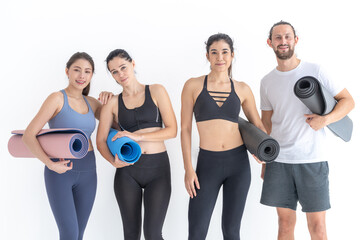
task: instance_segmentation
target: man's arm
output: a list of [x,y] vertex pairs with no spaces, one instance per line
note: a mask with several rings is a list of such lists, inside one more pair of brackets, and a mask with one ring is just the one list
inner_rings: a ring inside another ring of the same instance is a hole
[[271,111],[266,111],[262,110],[261,117],[261,119],[266,130],[267,134],[269,134],[269,136],[272,130],[272,125],[271,118],[273,113],[272,109]]
[[355,103],[352,97],[348,91],[346,90],[348,89],[344,89],[334,97],[338,102],[335,106],[333,110],[329,114],[322,116],[315,114],[305,114],[306,120],[306,121],[310,126],[312,128],[316,131],[330,124],[340,120],[344,117],[355,107]]

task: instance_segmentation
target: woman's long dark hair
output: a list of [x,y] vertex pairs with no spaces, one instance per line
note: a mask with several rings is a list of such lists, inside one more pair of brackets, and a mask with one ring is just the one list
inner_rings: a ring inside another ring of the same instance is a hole
[[[92,71],[94,74],[95,68],[94,62],[91,56],[85,52],[76,52],[76,53],[72,55],[66,64],[66,68],[69,69],[70,69],[71,65],[76,61],[80,59],[84,59],[88,61],[92,67]],[[83,89],[82,93],[83,95],[88,96],[90,89],[90,83]]]
[[[218,33],[218,34],[211,35],[208,39],[206,43],[205,41],[206,46],[206,50],[209,55],[210,46],[215,42],[221,41],[222,40],[226,42],[229,46],[232,54],[234,53],[233,40],[226,34],[222,33]],[[228,72],[230,79],[232,76],[232,62],[228,70]]]

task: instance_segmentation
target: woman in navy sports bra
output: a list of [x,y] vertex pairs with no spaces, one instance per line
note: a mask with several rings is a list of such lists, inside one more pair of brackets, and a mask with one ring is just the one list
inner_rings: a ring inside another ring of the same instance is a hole
[[[171,191],[170,166],[164,140],[176,137],[177,125],[174,112],[168,95],[164,87],[158,84],[144,85],[137,81],[134,71],[135,63],[126,51],[121,49],[116,49],[109,54],[106,60],[108,69],[117,83],[121,85],[123,89],[122,93],[113,97],[102,109],[97,136],[97,146],[102,156],[116,168],[114,183],[114,190],[122,217],[124,237],[125,240],[140,240],[141,235],[142,215],[141,211],[142,205],[142,199],[144,199],[144,235],[146,240],[162,240],[162,228],[167,210]],[[113,120],[117,122],[121,130],[115,135],[114,139],[126,136],[138,142],[142,150],[142,154],[139,160],[134,164],[129,164],[119,160],[118,156],[113,157],[107,146],[106,141]]]
[[[24,142],[34,155],[45,164],[45,183],[49,201],[53,213],[58,227],[61,240],[81,240],[94,202],[97,184],[95,157],[90,137],[95,128],[95,118],[99,119],[100,111],[102,105],[94,98],[87,96],[90,89],[90,81],[93,75],[94,69],[94,63],[92,58],[87,53],[79,52],[73,55],[66,64],[66,74],[69,80],[68,86],[63,90],[50,94],[43,104],[40,110],[28,126],[23,137]],[[83,130],[86,134],[90,141],[89,150],[86,156],[81,159],[73,159],[69,160],[61,159],[50,159],[41,147],[35,135],[48,123],[50,128],[77,128]]]
[[[189,240],[205,240],[214,206],[221,186],[223,187],[223,199],[222,228],[224,240],[240,240],[240,224],[251,179],[248,155],[238,128],[238,118],[241,106],[249,121],[265,131],[256,108],[254,97],[248,85],[231,79],[231,69],[234,52],[232,39],[227,35],[221,33],[210,36],[206,44],[206,57],[210,63],[211,71],[208,75],[190,79],[185,83],[182,94],[181,121],[181,141],[185,172],[185,187],[190,196],[189,211],[188,215],[189,221]],[[195,117],[200,138],[200,148],[196,170],[193,169],[191,158],[191,133],[193,112]]]

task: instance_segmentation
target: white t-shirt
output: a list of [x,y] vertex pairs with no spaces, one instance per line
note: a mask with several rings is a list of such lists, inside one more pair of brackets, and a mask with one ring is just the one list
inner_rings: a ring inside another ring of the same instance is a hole
[[301,61],[299,65],[291,71],[283,72],[274,69],[262,79],[260,90],[261,100],[260,109],[266,111],[274,111],[271,118],[272,124],[272,131],[270,135],[280,143],[280,153],[278,157],[275,161],[285,163],[309,163],[322,161],[322,146],[325,136],[324,128],[316,131],[311,128],[306,122],[306,118],[303,114],[311,114],[310,110],[294,95],[294,85],[299,79],[305,76],[312,76],[319,80],[330,93],[335,96],[343,89],[336,85],[326,76],[319,65]]

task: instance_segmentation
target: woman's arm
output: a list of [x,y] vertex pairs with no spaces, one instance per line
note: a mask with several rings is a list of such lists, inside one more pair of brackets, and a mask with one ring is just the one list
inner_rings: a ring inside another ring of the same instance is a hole
[[185,173],[185,177],[184,181],[186,190],[192,199],[196,195],[196,191],[195,187],[200,190],[200,185],[196,174],[193,168],[191,158],[191,140],[192,122],[193,108],[194,104],[193,91],[194,85],[191,79],[185,83],[182,93],[181,100],[181,142],[182,152],[184,164]]
[[242,107],[245,115],[249,121],[250,122],[263,131],[266,132],[266,130],[262,122],[256,107],[255,99],[253,94],[249,86],[243,82],[239,83],[241,90]]
[[37,114],[30,123],[26,129],[22,139],[25,144],[35,157],[42,161],[48,168],[58,173],[63,173],[73,168],[71,163],[70,167],[66,165],[71,161],[69,160],[63,161],[63,159],[57,162],[53,162],[47,155],[42,148],[36,137],[38,133],[51,118],[52,118],[60,111],[64,101],[63,98],[63,94],[60,92],[55,92],[50,95],[45,101]]
[[262,110],[262,114],[261,118],[264,126],[268,135],[270,135],[270,134],[272,130],[272,125],[271,118],[273,113],[272,109],[271,111],[266,111]]
[[114,166],[114,167],[119,168],[131,165],[133,164],[126,163],[120,160],[119,159],[117,155],[115,157],[113,156],[108,148],[106,141],[115,115],[116,115],[117,111],[117,96],[114,96],[106,105],[102,106],[98,128],[96,140],[97,148],[103,157]]
[[[257,127],[266,133],[266,130],[262,122],[256,107],[255,99],[253,94],[249,86],[243,82],[240,82],[239,85],[241,100],[244,113],[248,120]],[[252,153],[253,158],[259,163],[263,163],[253,154]]]
[[112,92],[108,92],[104,91],[100,93],[98,100],[90,96],[86,96],[87,100],[88,100],[93,111],[96,119],[100,120],[100,115],[102,106],[106,104],[114,95]]
[[176,119],[171,103],[170,99],[167,92],[163,86],[158,84],[150,85],[150,91],[155,103],[158,107],[164,124],[164,128],[151,132],[138,134],[136,133],[131,133],[127,131],[122,131],[117,133],[113,138],[119,138],[123,136],[126,136],[136,141],[163,141],[172,138],[176,137],[177,133],[177,124]]

